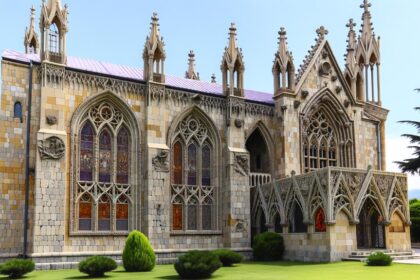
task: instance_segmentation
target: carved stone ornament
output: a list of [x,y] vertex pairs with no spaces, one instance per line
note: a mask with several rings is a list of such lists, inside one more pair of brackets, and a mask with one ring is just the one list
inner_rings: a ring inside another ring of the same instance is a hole
[[46,121],[48,125],[53,125],[57,124],[57,117],[53,115],[50,115],[46,116]]
[[158,154],[152,159],[152,164],[154,168],[155,171],[164,172],[169,172],[169,151],[167,150],[159,150]]
[[319,69],[319,73],[321,76],[325,76],[329,75],[331,70],[331,66],[329,62],[324,62],[320,65]]
[[243,120],[239,119],[235,119],[234,123],[235,125],[235,127],[240,128],[243,126]]
[[242,232],[246,233],[247,231],[247,222],[245,220],[241,219],[237,219],[236,222],[236,223],[234,227],[234,232]]
[[234,170],[238,173],[244,176],[248,176],[249,171],[249,167],[248,156],[245,154],[235,154],[235,157]]
[[39,140],[38,145],[38,149],[42,160],[49,159],[60,159],[64,155],[65,149],[65,145],[63,141],[59,137],[55,136],[51,136],[46,139],[42,140]]

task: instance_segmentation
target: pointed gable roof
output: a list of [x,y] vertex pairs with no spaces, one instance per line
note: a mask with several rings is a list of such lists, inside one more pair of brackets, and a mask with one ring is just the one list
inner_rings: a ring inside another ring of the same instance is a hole
[[[307,61],[305,61],[305,67],[301,69],[300,76],[296,86],[296,92],[300,91],[305,81],[317,60],[318,60],[318,57],[322,55],[323,51],[325,51],[332,62],[332,66],[337,74],[337,78],[338,78],[348,98],[352,104],[356,104],[356,101],[353,96],[349,87],[349,86],[345,80],[344,76],[328,42],[325,38],[325,34],[329,33],[325,29],[322,25],[317,31],[318,35],[317,44],[312,47],[310,56],[307,57]],[[322,34],[318,34],[320,30]]]

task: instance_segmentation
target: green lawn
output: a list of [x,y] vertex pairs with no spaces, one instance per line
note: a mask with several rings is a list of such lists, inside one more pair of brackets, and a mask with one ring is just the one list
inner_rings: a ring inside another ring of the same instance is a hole
[[[420,265],[400,264],[394,264],[389,267],[369,267],[362,263],[358,262],[344,262],[325,264],[309,264],[286,262],[276,262],[274,263],[249,263],[241,264],[235,267],[226,268],[222,268],[215,272],[212,279],[235,279],[246,280],[271,279],[304,280],[308,279],[321,280],[345,280],[349,279],[362,280],[394,280],[401,279],[405,280],[416,279],[420,279]],[[126,273],[121,267],[116,271],[108,274],[104,279],[134,279],[138,280],[147,279],[179,279],[174,269],[173,265],[158,265],[152,272],[134,273]],[[58,270],[54,271],[36,271],[29,274],[24,279],[31,279],[87,279],[84,275],[75,270]]]

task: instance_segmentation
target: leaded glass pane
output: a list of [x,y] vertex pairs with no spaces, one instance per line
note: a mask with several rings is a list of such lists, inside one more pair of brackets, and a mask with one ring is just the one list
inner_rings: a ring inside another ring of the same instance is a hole
[[117,140],[117,183],[127,184],[128,182],[129,166],[129,135],[128,130],[124,127],[122,127],[118,135]]
[[197,185],[197,149],[195,144],[190,144],[188,147],[188,185]]
[[20,102],[15,102],[14,107],[14,117],[17,118],[22,118],[22,106]]
[[112,147],[112,143],[111,136],[110,132],[106,129],[100,134],[99,141],[99,181],[102,182],[110,182],[111,180],[111,173]]
[[87,122],[84,126],[81,131],[80,138],[80,179],[82,181],[93,181],[93,173],[94,159],[93,155],[94,141],[94,133],[93,128],[90,122]]
[[202,205],[202,229],[205,230],[211,230],[212,228],[212,205]]
[[203,147],[202,152],[202,185],[205,186],[210,186],[211,182],[211,169],[210,171],[211,160],[210,149],[207,145]]
[[98,230],[103,231],[109,231],[110,229],[110,224],[111,210],[110,199],[103,195],[98,205]]
[[91,224],[92,218],[92,203],[88,201],[86,202],[80,202],[79,205],[79,230],[86,231],[90,231],[92,228]]
[[197,205],[193,204],[191,206],[191,204],[187,206],[188,212],[187,210],[188,220],[188,230],[197,230],[197,211],[198,213]]
[[173,183],[176,184],[182,184],[182,175],[183,171],[182,162],[182,154],[183,154],[182,150],[182,146],[180,142],[176,142],[174,146],[174,152],[173,150],[174,155],[173,158],[174,156],[173,162],[174,160],[173,167]]
[[183,205],[181,204],[172,204],[172,211],[173,211],[172,215],[173,225],[172,224],[173,230],[182,230],[183,228],[182,222],[183,220]]

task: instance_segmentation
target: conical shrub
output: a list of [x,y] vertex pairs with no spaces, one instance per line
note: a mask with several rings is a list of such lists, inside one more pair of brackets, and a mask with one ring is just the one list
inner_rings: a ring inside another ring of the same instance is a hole
[[134,229],[127,238],[123,253],[123,265],[126,271],[131,272],[150,271],[155,267],[156,257],[147,237],[142,233]]

